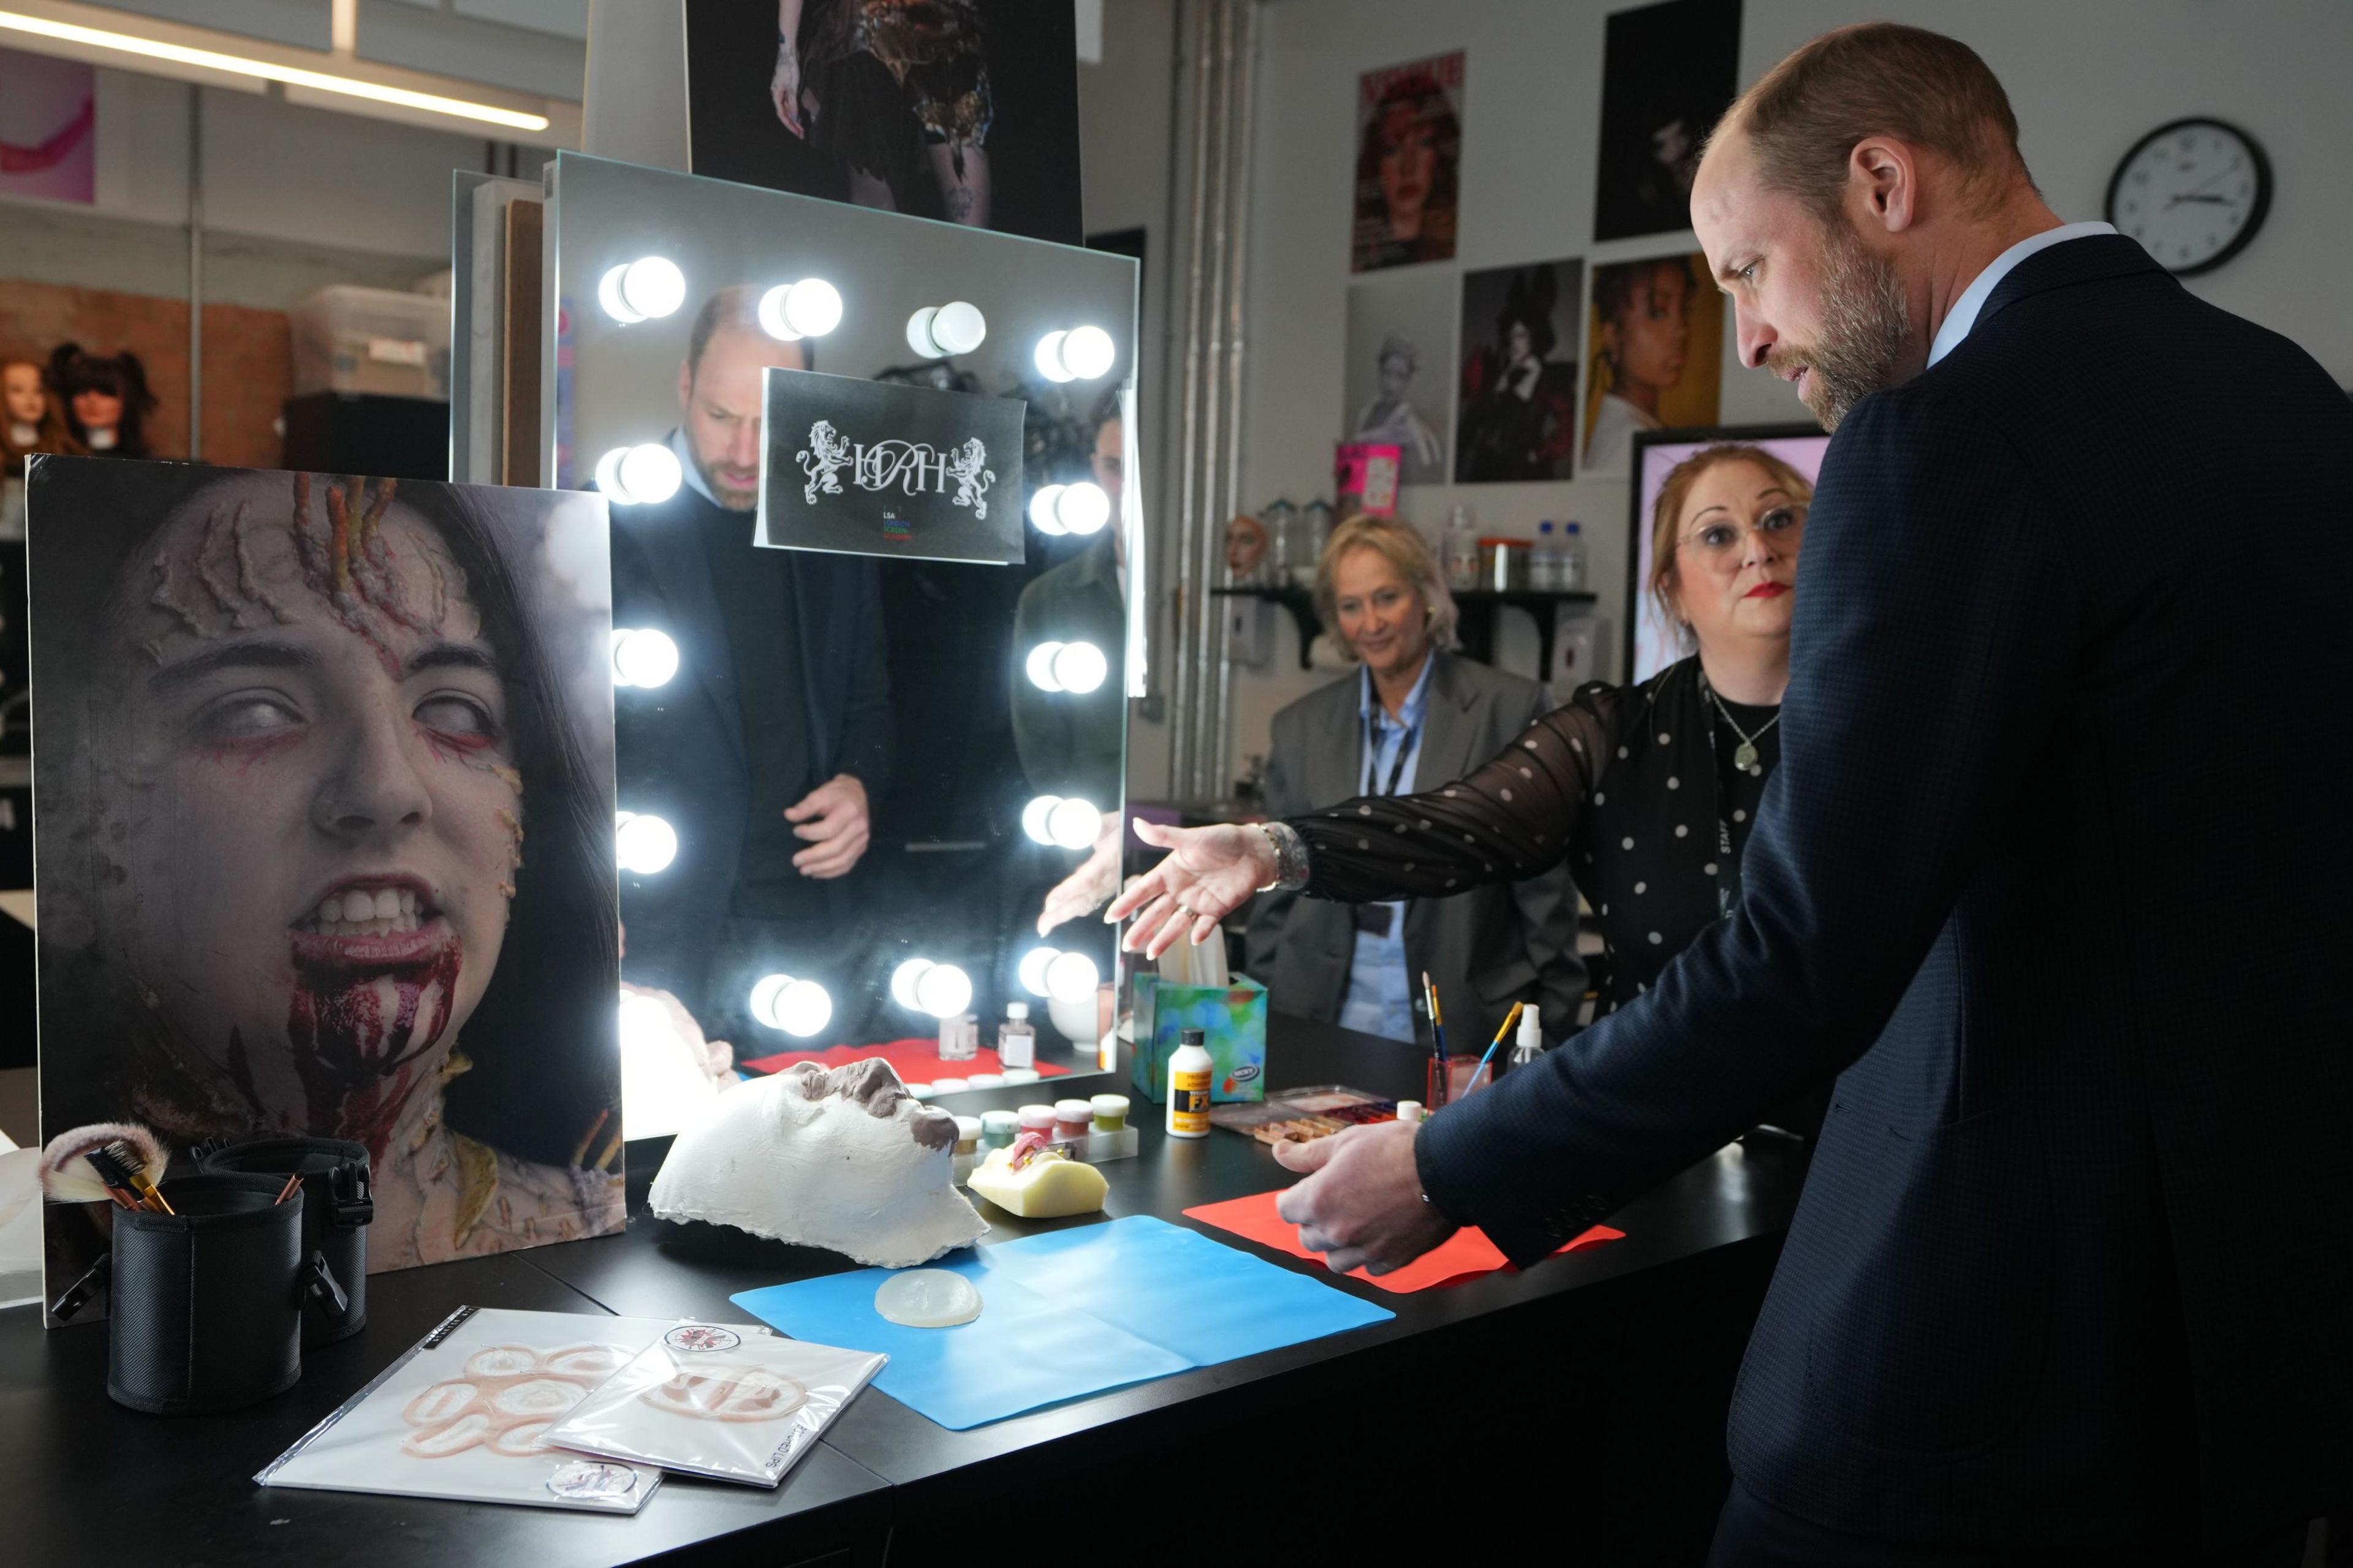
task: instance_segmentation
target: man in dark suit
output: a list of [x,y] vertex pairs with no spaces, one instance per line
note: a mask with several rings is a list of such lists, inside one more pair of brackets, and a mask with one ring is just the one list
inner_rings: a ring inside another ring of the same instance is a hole
[[[1717,1563],[2297,1563],[2311,1519],[2344,1506],[2353,1470],[2352,1030],[2332,980],[2353,942],[2353,851],[2333,809],[2353,768],[2353,734],[2336,707],[2353,681],[2341,597],[2353,568],[2341,490],[2353,406],[2295,344],[2200,301],[2126,237],[2064,227],[2031,185],[2002,89],[1973,52],[1935,34],[1876,24],[1825,36],[1785,60],[1736,102],[1713,141],[1693,197],[1696,232],[1736,310],[1744,360],[1787,377],[1836,434],[1822,465],[1799,574],[1781,756],[1745,858],[1745,898],[1638,1002],[1425,1126],[1355,1130],[1284,1160],[1312,1174],[1282,1205],[1335,1268],[1396,1266],[1472,1223],[1522,1265],[1832,1070],[1834,1100],[1735,1396]],[[1176,901],[1215,910],[1206,876]]]
[[869,799],[888,782],[894,747],[878,574],[873,560],[755,546],[764,369],[807,367],[803,343],[773,340],[756,322],[757,289],[735,286],[712,295],[695,318],[678,385],[682,421],[670,438],[686,480],[666,503],[613,508],[614,624],[663,629],[680,645],[680,672],[665,688],[617,692],[617,777],[622,808],[663,816],[679,830],[679,855],[663,871],[621,878],[628,979],[674,992],[708,1032],[744,1047],[776,1040],[745,1016],[749,987],[762,973],[781,971],[820,981],[844,1004],[851,988],[835,983],[858,903],[854,874],[871,838]]

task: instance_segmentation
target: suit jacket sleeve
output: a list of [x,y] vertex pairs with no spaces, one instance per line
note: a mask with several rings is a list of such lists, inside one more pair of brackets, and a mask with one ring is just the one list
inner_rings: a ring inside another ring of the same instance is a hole
[[[1535,1002],[1541,1006],[1546,1036],[1556,1040],[1575,1032],[1588,981],[1587,968],[1578,952],[1577,895],[1565,860],[1548,870],[1513,884],[1512,896],[1527,958],[1537,975]],[[1541,721],[1546,710],[1546,699],[1540,688],[1523,712],[1512,716],[1514,731],[1529,731]]]
[[1620,1202],[1709,1152],[1779,1104],[1850,1064],[1877,1038],[2006,815],[2021,805],[2063,701],[2076,612],[2068,561],[2036,510],[2021,458],[1982,417],[1917,385],[1871,397],[1848,418],[1826,459],[1799,566],[1791,678],[1782,706],[1783,751],[1744,856],[1744,898],[1673,961],[1646,995],[1426,1125],[1416,1144],[1423,1188],[1450,1217],[1479,1225],[1515,1263],[1529,1263]]
[[[1255,895],[1245,929],[1245,973],[1262,979],[1273,973],[1272,965],[1292,907],[1300,895],[1296,890],[1275,889]],[[1308,807],[1302,790],[1293,780],[1293,770],[1285,761],[1300,742],[1296,725],[1288,714],[1277,714],[1266,765],[1264,802],[1268,816],[1278,819],[1302,812]]]
[[891,698],[880,576],[874,562],[860,562],[853,590],[856,605],[847,620],[854,643],[842,730],[842,742],[837,771],[853,775],[864,784],[871,800],[890,787],[895,765],[895,721]]

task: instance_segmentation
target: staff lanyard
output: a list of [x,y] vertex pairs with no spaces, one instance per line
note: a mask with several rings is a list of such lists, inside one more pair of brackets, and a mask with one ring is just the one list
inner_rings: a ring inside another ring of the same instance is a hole
[[1393,796],[1397,794],[1407,760],[1412,753],[1418,739],[1419,722],[1405,730],[1385,787],[1377,788],[1378,743],[1375,737],[1375,719],[1369,715],[1366,719],[1366,753],[1363,793],[1369,795]]

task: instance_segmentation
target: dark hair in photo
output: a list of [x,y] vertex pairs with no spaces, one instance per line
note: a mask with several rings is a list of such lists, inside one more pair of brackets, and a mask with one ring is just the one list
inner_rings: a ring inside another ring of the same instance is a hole
[[1508,340],[1511,327],[1515,323],[1525,326],[1530,335],[1532,352],[1538,360],[1548,358],[1558,341],[1553,320],[1559,285],[1552,265],[1537,265],[1513,274],[1504,303],[1495,319],[1496,346],[1500,352]]
[[1636,305],[1640,294],[1662,270],[1672,269],[1680,273],[1687,283],[1695,285],[1703,280],[1694,279],[1689,256],[1676,254],[1639,261],[1602,267],[1594,269],[1593,309],[1597,319],[1605,323],[1614,320]]
[[1368,116],[1360,139],[1356,170],[1356,216],[1358,221],[1386,222],[1388,214],[1380,182],[1380,161],[1388,145],[1387,128],[1390,110],[1400,106],[1413,110],[1413,118],[1427,125],[1438,153],[1431,187],[1424,206],[1433,212],[1452,212],[1457,200],[1461,126],[1443,87],[1434,77],[1416,74],[1389,84]]
[[86,353],[77,342],[60,343],[50,354],[47,374],[49,387],[61,405],[60,414],[66,427],[75,442],[87,447],[89,432],[73,412],[72,399],[79,393],[95,391],[120,399],[123,406],[115,446],[107,452],[109,457],[142,458],[153,456],[143,431],[143,417],[157,406],[157,400],[150,391],[142,363],[128,350],[110,358]]
[[451,1127],[519,1158],[569,1164],[603,1110],[611,1112],[595,1141],[599,1143],[620,1125],[617,1018],[619,943],[612,817],[590,772],[555,672],[485,501],[452,484],[408,481],[398,498],[432,525],[462,570],[503,674],[523,782],[522,816],[529,834],[497,970],[463,1032],[460,1047],[474,1067],[448,1086]]

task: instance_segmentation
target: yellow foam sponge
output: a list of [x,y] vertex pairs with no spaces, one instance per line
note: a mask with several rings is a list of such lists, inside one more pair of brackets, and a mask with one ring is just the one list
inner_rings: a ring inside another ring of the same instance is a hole
[[1067,1158],[1060,1150],[1040,1151],[1018,1169],[1011,1163],[1014,1149],[992,1149],[967,1181],[968,1189],[1019,1218],[1052,1218],[1101,1211],[1107,1194],[1107,1183],[1103,1173],[1092,1165]]

